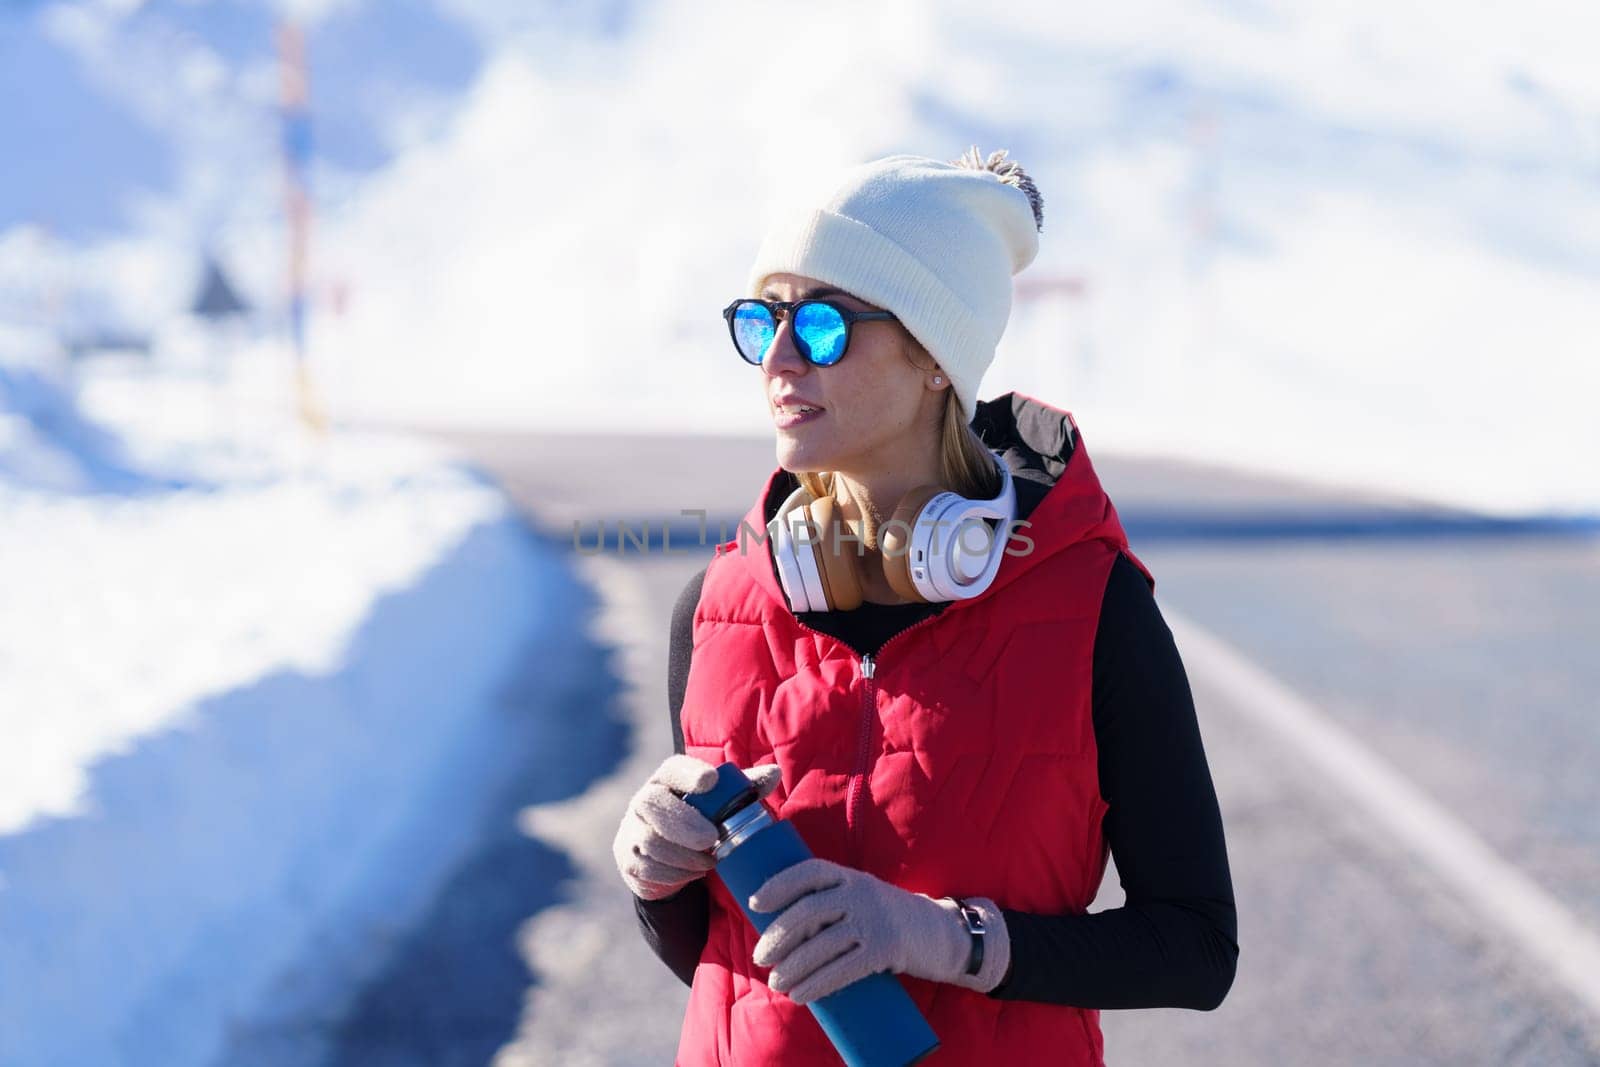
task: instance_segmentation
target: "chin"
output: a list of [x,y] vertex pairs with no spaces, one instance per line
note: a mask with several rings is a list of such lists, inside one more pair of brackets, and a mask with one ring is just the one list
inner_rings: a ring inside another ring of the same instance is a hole
[[776,457],[778,465],[784,469],[794,473],[810,471],[824,471],[832,469],[833,450],[811,447],[802,442],[796,441],[780,431],[776,444]]

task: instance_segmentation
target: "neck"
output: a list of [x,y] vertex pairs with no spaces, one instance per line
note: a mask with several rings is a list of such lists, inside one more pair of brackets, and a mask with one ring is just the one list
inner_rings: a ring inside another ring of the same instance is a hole
[[834,476],[834,496],[846,521],[859,522],[863,528],[862,536],[867,549],[871,553],[881,553],[878,533],[881,526],[892,519],[898,502],[911,489],[920,485],[943,484],[935,456],[930,455],[915,464],[889,465],[874,469],[837,470]]

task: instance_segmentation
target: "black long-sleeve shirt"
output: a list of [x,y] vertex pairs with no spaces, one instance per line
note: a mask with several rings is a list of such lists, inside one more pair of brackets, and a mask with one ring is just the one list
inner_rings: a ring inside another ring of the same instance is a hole
[[[1209,1010],[1219,1005],[1232,983],[1238,951],[1235,907],[1222,825],[1185,669],[1147,581],[1130,560],[1120,554],[1108,575],[1093,653],[1093,715],[1101,795],[1109,805],[1102,825],[1127,898],[1122,907],[1082,915],[1040,915],[1002,908],[1011,944],[1011,968],[989,996],[1105,1009],[1179,1007]],[[705,943],[709,922],[709,889],[702,878],[660,902],[635,897],[636,912],[651,949],[688,985]],[[861,652],[874,652],[889,637],[945,605],[941,604],[866,605],[852,611],[804,612],[796,616],[807,625],[832,634]],[[692,625],[705,570],[690,579],[673,607],[667,689],[676,752],[685,751],[680,716],[692,650]]]

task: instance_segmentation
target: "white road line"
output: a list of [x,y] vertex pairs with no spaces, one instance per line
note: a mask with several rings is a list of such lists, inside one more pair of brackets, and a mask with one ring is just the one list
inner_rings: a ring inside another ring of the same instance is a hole
[[1503,929],[1520,948],[1547,968],[1600,1021],[1600,937],[1548,892],[1500,856],[1470,828],[1321,711],[1217,637],[1165,604],[1161,607],[1188,669],[1227,693],[1236,709],[1292,745],[1424,862],[1485,919]]

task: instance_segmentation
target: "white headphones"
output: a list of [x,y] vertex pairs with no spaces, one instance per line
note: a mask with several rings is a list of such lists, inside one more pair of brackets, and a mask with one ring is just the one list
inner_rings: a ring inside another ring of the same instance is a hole
[[[901,497],[891,520],[880,529],[884,574],[893,589],[906,600],[926,602],[952,601],[977,596],[989,587],[1003,559],[1016,507],[1012,473],[999,454],[990,449],[1002,476],[1002,488],[991,500],[974,500],[934,485],[916,486]],[[794,611],[855,610],[863,601],[859,567],[862,559],[853,540],[834,546],[836,501],[831,496],[815,500],[802,485],[789,495],[767,527],[780,583]],[[991,530],[981,519],[1000,519],[999,530]],[[980,547],[973,525],[984,533]]]

